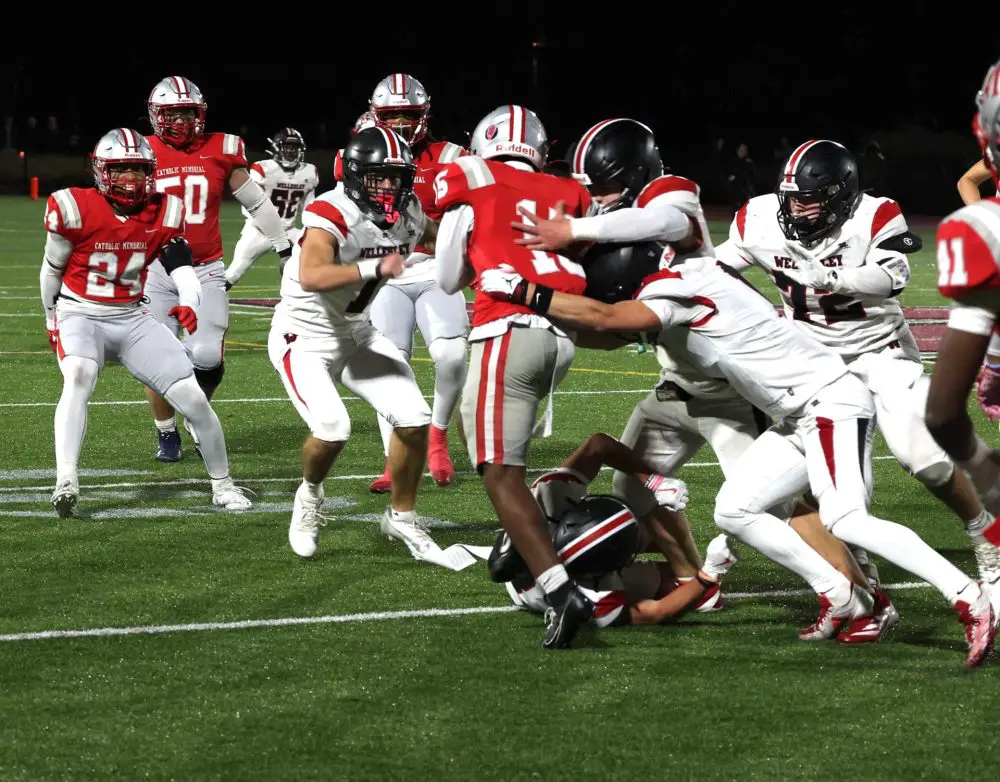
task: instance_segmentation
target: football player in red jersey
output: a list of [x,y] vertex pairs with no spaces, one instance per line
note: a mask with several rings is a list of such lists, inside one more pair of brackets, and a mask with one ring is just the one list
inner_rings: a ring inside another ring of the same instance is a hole
[[[575,351],[574,338],[541,314],[541,302],[517,304],[495,300],[476,291],[471,335],[471,358],[461,404],[461,414],[470,459],[477,468],[501,524],[549,600],[543,648],[565,648],[594,612],[594,606],[572,582],[558,559],[539,509],[525,483],[527,453],[541,399],[550,396],[544,422],[547,435],[551,427],[551,394],[569,370]],[[506,261],[528,279],[544,281],[554,289],[581,294],[587,285],[582,267],[564,255],[529,250],[515,243],[522,234],[511,227],[520,206],[547,213],[564,201],[566,213],[578,218],[588,212],[592,204],[588,191],[575,180],[543,174],[548,144],[545,128],[534,113],[518,105],[502,105],[485,116],[472,134],[472,156],[463,156],[448,164],[435,179],[436,209],[443,214],[437,239],[437,280],[444,292],[455,293],[471,282],[476,288],[480,274]]]
[[[183,341],[194,366],[196,378],[210,400],[224,375],[224,337],[229,324],[228,299],[219,220],[220,205],[227,185],[284,262],[292,252],[280,215],[259,184],[250,178],[242,138],[227,133],[204,133],[207,104],[198,86],[180,75],[162,79],[152,90],[147,101],[148,116],[155,135],[146,137],[157,157],[156,191],[178,196],[184,202],[186,213],[185,236],[192,250],[194,267],[202,286],[199,331]],[[152,389],[146,388],[159,434],[158,460],[179,461],[183,453],[172,406]],[[146,289],[153,315],[177,333],[179,324],[168,312],[177,303],[178,289],[160,265],[152,266]],[[185,422],[197,449],[199,440]]]
[[48,198],[45,216],[47,236],[40,277],[41,295],[51,344],[58,357],[65,384],[55,414],[55,444],[58,482],[51,502],[60,517],[72,516],[79,497],[78,462],[87,425],[87,404],[107,356],[115,356],[132,375],[167,398],[187,418],[202,440],[205,467],[212,479],[213,504],[230,509],[249,510],[251,503],[230,477],[224,437],[219,421],[194,377],[192,364],[180,341],[143,306],[143,295],[148,271],[156,260],[178,289],[178,300],[169,312],[191,336],[199,332],[200,283],[192,267],[191,251],[184,239],[184,206],[180,198],[152,192],[156,159],[150,144],[136,131],[120,127],[101,137],[90,158],[96,188],[69,188],[57,191]]
[[[1000,335],[997,331],[997,317],[1000,312],[1000,198],[992,197],[968,205],[948,216],[939,226],[937,234],[938,285],[940,293],[954,301],[932,376],[926,411],[927,425],[936,441],[971,478],[987,509],[995,515],[1000,514],[1000,452],[992,449],[978,437],[966,407],[968,392],[975,383],[986,352],[1000,352]],[[1000,60],[989,69],[977,98],[978,113],[972,125],[995,184],[1000,185],[996,162],[1000,159],[1000,64]],[[1000,522],[995,521],[981,532],[983,539],[1000,546]],[[984,383],[989,367],[984,370]]]
[[[410,359],[415,326],[419,328],[434,364],[435,382],[428,450],[428,466],[432,477],[440,487],[450,484],[454,476],[454,468],[448,452],[447,429],[466,377],[469,324],[465,299],[461,292],[445,293],[435,281],[435,257],[427,248],[417,247],[407,260],[407,268],[399,277],[388,281],[376,295],[371,308],[372,323]],[[463,147],[449,142],[434,140],[429,133],[430,96],[418,80],[405,73],[393,73],[380,80],[373,92],[368,115],[377,126],[393,130],[409,144],[417,167],[412,189],[429,219],[439,222],[441,215],[435,204],[433,183],[436,175],[444,166],[468,152]],[[371,491],[385,493],[391,490],[388,458],[383,475],[371,484]],[[391,424],[378,416],[386,454],[392,429]]]

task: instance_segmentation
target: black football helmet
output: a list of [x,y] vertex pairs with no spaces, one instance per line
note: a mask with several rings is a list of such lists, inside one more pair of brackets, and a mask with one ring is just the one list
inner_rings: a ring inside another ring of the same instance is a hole
[[646,277],[659,271],[664,246],[658,242],[651,241],[635,244],[602,243],[594,245],[581,260],[587,279],[586,296],[610,304],[632,298]]
[[611,495],[589,495],[580,502],[571,507],[560,520],[553,536],[553,544],[560,560],[571,577],[580,579],[601,577],[631,564],[637,553],[640,542],[640,534],[638,524],[632,510],[624,503]]
[[853,213],[862,197],[856,160],[847,148],[836,142],[828,140],[810,140],[795,149],[786,162],[779,179],[776,190],[779,201],[778,221],[782,231],[787,239],[800,242],[807,247],[817,243],[841,227]]
[[638,121],[625,118],[604,120],[591,127],[569,151],[568,158],[573,176],[598,195],[602,190],[623,188],[620,198],[601,207],[602,213],[630,206],[643,188],[651,181],[664,173],[664,167],[651,129]]
[[301,134],[293,128],[284,127],[268,139],[269,153],[280,166],[287,171],[293,171],[303,164],[306,149],[306,145]]
[[343,182],[347,195],[357,204],[361,211],[383,226],[394,224],[405,210],[413,194],[413,184],[416,169],[409,146],[400,136],[390,129],[381,127],[371,127],[359,131],[347,144],[342,154]]

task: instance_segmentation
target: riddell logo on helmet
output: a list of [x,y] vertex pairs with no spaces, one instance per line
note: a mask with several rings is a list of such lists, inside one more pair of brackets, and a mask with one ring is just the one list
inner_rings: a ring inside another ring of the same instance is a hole
[[498,153],[511,153],[525,155],[533,158],[537,156],[538,152],[532,147],[522,144],[514,142],[498,144],[494,150]]

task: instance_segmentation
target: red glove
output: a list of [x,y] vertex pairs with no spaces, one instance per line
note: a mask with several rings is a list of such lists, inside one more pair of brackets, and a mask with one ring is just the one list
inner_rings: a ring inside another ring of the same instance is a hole
[[985,413],[991,422],[1000,421],[1000,369],[993,368],[984,363],[977,386],[977,398],[980,409]]
[[58,353],[58,341],[59,333],[58,329],[52,329],[46,328],[48,339],[49,344],[54,353]]
[[190,334],[196,333],[197,328],[197,317],[195,312],[192,308],[185,306],[175,306],[169,310],[168,314],[176,318],[182,327]]

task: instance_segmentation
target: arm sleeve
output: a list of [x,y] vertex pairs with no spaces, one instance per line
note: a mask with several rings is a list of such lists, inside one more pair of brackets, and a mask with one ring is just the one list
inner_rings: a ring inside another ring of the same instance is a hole
[[55,302],[61,288],[63,274],[72,250],[71,242],[58,234],[48,233],[45,246],[44,257],[40,271],[40,289],[42,302],[48,328],[54,328]]
[[837,270],[837,281],[832,288],[833,292],[849,295],[858,295],[877,296],[888,298],[897,295],[903,291],[909,279],[909,265],[903,256],[894,256],[881,262],[866,264],[860,267]]
[[197,310],[201,300],[201,284],[192,266],[179,266],[169,273],[178,290],[178,301],[180,306],[186,306]]
[[691,230],[690,220],[685,213],[662,198],[655,198],[642,208],[626,208],[605,214],[574,219],[571,224],[574,239],[606,242],[635,242],[651,240],[674,242],[685,238]]
[[248,178],[245,183],[233,192],[234,197],[246,208],[260,230],[271,242],[273,248],[280,253],[290,247],[290,243],[285,233],[282,221],[274,205],[268,200],[264,191],[253,178]]
[[438,229],[436,244],[437,282],[442,289],[450,295],[462,289],[462,280],[467,263],[466,256],[467,240],[473,224],[473,209],[467,205],[462,205],[447,210],[443,216]]

